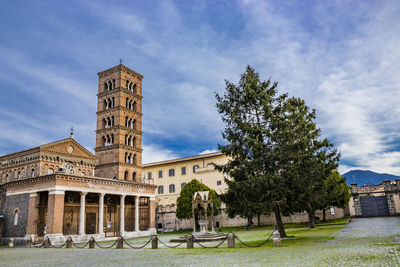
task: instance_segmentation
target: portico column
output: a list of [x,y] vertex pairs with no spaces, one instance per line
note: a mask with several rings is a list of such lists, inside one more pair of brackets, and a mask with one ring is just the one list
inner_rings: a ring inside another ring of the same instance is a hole
[[84,225],[85,219],[85,197],[87,193],[88,192],[80,192],[81,196],[80,203],[80,218],[79,229],[79,233],[80,235],[84,235],[85,233],[85,229]]
[[139,231],[139,196],[135,196],[135,231]]
[[[29,203],[28,214],[27,231],[27,235],[35,236],[37,227],[38,211],[37,206],[39,202],[39,198],[37,193],[35,191],[34,193],[30,193]],[[1,236],[1,232],[0,234]]]
[[125,225],[124,227],[125,217],[125,195],[121,195],[120,198],[120,233],[121,235],[124,233]]
[[64,200],[65,192],[62,190],[51,190],[53,191],[49,191],[48,199],[47,218],[47,223],[46,234],[62,234],[63,230],[63,226],[64,204]]
[[105,193],[100,193],[99,196],[99,215],[98,228],[98,232],[99,234],[103,234],[104,231],[103,230],[104,212],[104,199]]

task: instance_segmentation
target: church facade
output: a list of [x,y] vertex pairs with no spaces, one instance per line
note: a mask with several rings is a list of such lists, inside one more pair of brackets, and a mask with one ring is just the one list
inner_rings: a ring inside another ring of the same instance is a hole
[[132,237],[155,234],[155,186],[151,179],[142,179],[142,135],[141,126],[142,80],[143,76],[121,64],[99,73],[96,143],[95,155],[76,142],[71,132],[70,138],[0,157],[0,234],[4,242],[11,237],[22,241],[29,237],[39,241],[48,236],[54,244],[61,243],[70,235],[75,242],[85,241],[93,236],[98,240],[121,235],[125,237]]

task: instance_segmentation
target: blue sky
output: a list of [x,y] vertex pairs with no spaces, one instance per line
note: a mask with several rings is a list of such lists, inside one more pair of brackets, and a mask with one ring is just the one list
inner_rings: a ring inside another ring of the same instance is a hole
[[143,133],[144,163],[213,151],[222,142],[221,133],[223,126],[215,107],[214,92],[223,93],[225,79],[236,83],[248,64],[255,67],[263,79],[271,79],[279,82],[279,90],[304,99],[309,106],[317,110],[318,126],[322,128],[324,136],[330,139],[342,153],[341,172],[357,168],[400,175],[400,1],[259,1],[255,0],[229,1],[2,1],[0,11],[0,125],[0,155],[69,137],[69,127],[74,126],[76,140],[92,151],[95,143],[97,72],[118,64],[121,57],[124,64],[143,75]]

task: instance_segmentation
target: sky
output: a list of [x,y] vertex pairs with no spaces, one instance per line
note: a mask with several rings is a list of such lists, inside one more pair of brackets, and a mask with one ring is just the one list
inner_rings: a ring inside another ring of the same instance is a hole
[[340,173],[356,168],[400,175],[400,1],[290,1],[233,0],[229,1],[132,1],[45,1],[4,0],[0,5],[0,155],[36,146],[69,137],[69,127],[74,126],[75,139],[94,153],[98,80],[97,73],[119,64],[120,57],[126,66],[143,75],[143,159],[144,163],[217,151],[217,145],[224,142],[221,135],[224,126],[216,109],[215,93],[223,94],[226,80],[237,83],[247,65],[254,67],[263,80],[270,79],[279,83],[278,92],[305,99],[307,105],[316,110],[318,127],[322,129],[322,136],[328,138],[341,152]]

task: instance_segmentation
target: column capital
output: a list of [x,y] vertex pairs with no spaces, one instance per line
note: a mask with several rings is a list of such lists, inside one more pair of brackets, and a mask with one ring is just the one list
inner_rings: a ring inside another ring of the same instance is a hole
[[65,191],[63,190],[51,190],[50,192],[49,190],[49,195],[65,195]]
[[99,193],[97,194],[101,197],[104,197],[106,193],[102,192],[103,193]]
[[126,194],[120,194],[121,199],[122,198],[125,198],[126,196]]
[[37,197],[38,193],[36,192],[31,192],[29,195],[29,197]]
[[84,191],[80,192],[80,195],[83,196],[87,195],[88,192],[82,192]]

